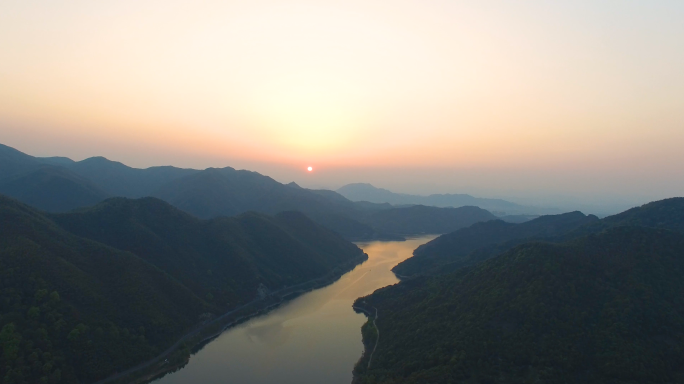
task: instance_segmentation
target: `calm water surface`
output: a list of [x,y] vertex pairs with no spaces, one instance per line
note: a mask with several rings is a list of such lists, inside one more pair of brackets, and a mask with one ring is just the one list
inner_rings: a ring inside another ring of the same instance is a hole
[[179,371],[157,380],[155,384],[219,383],[252,384],[322,384],[350,384],[352,379],[352,368],[363,352],[360,328],[366,320],[365,315],[354,313],[352,303],[356,298],[367,295],[379,288],[396,283],[397,279],[390,269],[412,255],[413,249],[435,237],[427,236],[400,242],[374,242],[357,244],[368,254],[369,259],[331,285],[303,295],[272,311],[228,330],[193,356],[187,366]]

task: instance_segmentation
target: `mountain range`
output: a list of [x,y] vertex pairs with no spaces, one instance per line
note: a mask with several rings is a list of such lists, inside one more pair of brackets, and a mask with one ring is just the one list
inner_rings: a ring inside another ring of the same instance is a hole
[[[379,290],[356,301],[355,306],[373,315],[363,328],[364,343],[372,355],[366,353],[355,367],[355,383],[509,383],[676,383],[684,381],[684,354],[680,347],[684,341],[684,281],[681,277],[684,272],[684,199],[676,198],[651,203],[602,220],[583,218],[587,223],[558,236],[558,226],[551,231],[556,241],[552,242],[532,238],[488,257],[463,263],[452,269],[426,269],[428,273]],[[453,264],[470,249],[494,245],[528,230],[535,236],[541,233],[530,228],[515,230],[498,222],[497,228],[483,227],[474,232],[480,236],[471,242],[464,233],[443,235],[417,253],[416,260],[435,251],[443,255],[453,254]],[[493,233],[492,244],[486,242],[486,232]],[[559,218],[547,218],[548,223],[557,222]]]
[[474,224],[470,226],[441,236],[428,243],[417,248],[414,252],[414,256],[395,266],[392,270],[398,275],[406,277],[418,274],[429,274],[446,271],[477,263],[488,257],[495,255],[517,244],[534,240],[548,240],[565,234],[573,230],[599,221],[598,217],[591,215],[585,215],[580,212],[571,212],[563,214],[543,216],[520,224],[509,223],[501,220],[493,220]]
[[[396,194],[367,185],[349,185],[338,191],[305,189],[294,183],[284,184],[258,173],[230,168],[186,169],[171,167],[134,168],[99,157],[76,162],[64,157],[34,158],[10,147],[0,146],[0,377],[3,383],[90,383],[150,360],[211,319],[250,304],[274,291],[342,274],[368,257],[350,239],[401,239],[410,234],[433,233],[442,235],[416,249],[413,256],[392,269],[403,281],[356,300],[354,307],[370,316],[361,330],[366,351],[354,369],[354,384],[424,383],[671,383],[684,382],[684,279],[684,197],[656,201],[603,219],[577,212],[530,217],[519,213],[526,209],[509,202],[462,195],[415,196]],[[359,197],[370,190],[371,200]],[[179,355],[190,353],[187,344]],[[481,206],[497,211],[499,218]]]
[[131,199],[119,198],[109,199],[93,207],[66,214],[45,214],[10,198],[0,196],[0,340],[0,375],[5,383],[81,383],[92,382],[156,356],[204,318],[218,315],[258,298],[260,292],[296,285],[360,263],[367,257],[360,249],[337,234],[316,224],[299,212],[282,212],[272,217],[257,213],[246,213],[233,217],[200,220],[156,198]]
[[365,201],[375,203],[389,203],[395,205],[422,205],[440,207],[449,207],[476,206],[491,211],[499,216],[529,214],[547,213],[552,210],[535,207],[529,207],[521,205],[508,201],[500,199],[479,198],[466,194],[432,194],[427,196],[396,193],[383,188],[379,188],[367,183],[352,183],[344,186],[336,190],[341,195],[352,201]]
[[[282,184],[267,176],[254,172],[229,168],[210,168],[203,170],[185,169],[168,166],[137,169],[99,156],[76,162],[64,157],[39,158],[30,156],[10,147],[0,145],[0,193],[17,199],[27,204],[48,212],[67,212],[74,209],[91,206],[109,197],[137,198],[150,196],[159,198],[201,219],[230,216],[252,211],[270,214],[291,210],[302,212],[315,221],[341,234],[351,240],[400,239],[401,235],[419,233],[446,233],[479,221],[494,219],[494,215],[484,209],[472,207],[461,207],[457,209],[397,207],[386,203],[352,202],[334,191],[305,189],[294,183]],[[437,214],[440,218],[435,222],[424,219],[427,211]]]
[[626,225],[672,229],[671,230],[684,231],[684,198],[673,198],[654,202],[599,220],[596,216],[574,212],[558,215],[548,215],[520,224],[507,223],[500,220],[481,222],[441,236],[415,250],[413,256],[393,268],[394,272],[405,277],[426,274],[444,273],[466,266],[475,264],[501,253],[519,244],[535,241],[561,242],[600,232],[609,228]]

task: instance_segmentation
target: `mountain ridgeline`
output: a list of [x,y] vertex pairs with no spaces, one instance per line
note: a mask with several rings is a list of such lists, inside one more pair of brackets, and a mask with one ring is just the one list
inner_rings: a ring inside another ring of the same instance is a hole
[[44,214],[15,200],[0,196],[0,339],[2,346],[0,373],[4,383],[90,383],[153,357],[173,344],[180,336],[199,323],[202,317],[217,315],[255,299],[260,291],[276,290],[347,270],[367,258],[360,249],[333,232],[316,224],[299,212],[282,212],[273,217],[255,213],[205,220],[198,219],[154,198],[134,200],[123,198],[109,199],[91,208],[65,214]]
[[415,250],[414,256],[396,266],[392,271],[402,276],[412,276],[422,274],[444,273],[475,264],[506,251],[516,245],[536,240],[541,240],[559,242],[573,239],[613,227],[630,225],[670,229],[679,231],[684,230],[684,198],[673,198],[647,204],[600,220],[592,215],[586,216],[580,212],[544,216],[519,224],[506,223],[500,220],[483,222],[441,236]]
[[565,244],[531,243],[520,246],[474,267],[452,274],[414,280],[380,290],[369,297],[359,299],[356,305],[378,309],[377,324],[383,335],[369,370],[362,363],[357,366],[358,383],[440,383],[463,382],[496,383],[675,383],[684,381],[684,354],[680,348],[684,339],[684,313],[680,310],[684,304],[684,236],[666,230],[632,227],[619,227]]
[[467,194],[433,194],[426,196],[397,193],[365,183],[352,183],[337,189],[338,193],[352,201],[365,201],[375,203],[388,203],[396,205],[422,205],[440,207],[450,207],[477,206],[487,210],[500,212],[508,214],[535,213],[540,209],[527,207],[512,202],[500,199],[477,198]]
[[[379,313],[375,323],[383,336],[375,347],[377,330],[369,331],[372,322],[365,324],[364,343],[375,350],[370,368],[366,353],[355,369],[355,383],[523,383],[676,383],[684,381],[684,352],[681,347],[684,340],[684,232],[684,198],[674,198],[648,204],[602,220],[585,217],[585,224],[559,234],[558,218],[544,218],[551,227],[548,232],[532,230],[529,224],[525,230],[495,222],[473,225],[482,228],[472,233],[486,237],[489,232],[499,245],[528,230],[532,237],[487,258],[467,261],[456,268],[442,268],[382,289],[356,301],[355,306]],[[422,252],[460,250],[462,256],[475,248],[492,246],[477,236],[471,241],[461,229],[424,248]],[[541,233],[550,235],[556,242],[538,241]],[[579,214],[571,213],[575,218],[582,222]]]
[[[337,191],[305,189],[294,183],[283,184],[258,173],[230,168],[186,169],[171,167],[134,168],[99,157],[76,162],[64,157],[36,158],[0,144],[0,383],[92,383],[157,357],[162,358],[213,321],[253,312],[305,287],[326,283],[368,258],[351,240],[396,239],[415,234],[443,234],[416,249],[413,256],[392,269],[403,281],[356,300],[354,308],[371,316],[361,330],[366,351],[354,369],[355,384],[472,383],[607,383],[684,383],[684,197],[657,201],[602,219],[576,212],[530,218],[524,208],[503,200],[481,199],[466,195],[415,196],[396,194],[367,185],[349,185]],[[515,214],[502,221],[486,209]]]
[[[300,211],[315,221],[351,240],[400,239],[402,235],[424,233],[445,233],[468,226],[476,222],[495,218],[488,211],[471,207],[452,209],[430,207],[414,208],[364,202],[352,202],[334,191],[305,189],[293,183],[283,184],[259,173],[231,168],[209,168],[204,170],[184,169],[166,166],[137,169],[98,156],[77,162],[62,157],[40,158],[29,156],[9,147],[0,145],[0,192],[44,211],[60,213],[91,206],[110,197],[157,197],[201,219],[208,219],[224,216],[233,216],[252,211],[271,215],[286,211]],[[434,216],[437,220],[430,220],[427,215]]]
[[471,226],[443,235],[428,243],[421,246],[414,251],[414,256],[397,265],[392,271],[402,276],[412,276],[418,274],[443,272],[452,269],[474,264],[502,252],[516,244],[533,240],[549,239],[560,236],[578,228],[599,221],[598,217],[591,215],[585,215],[579,211],[564,214],[544,216],[519,224],[508,223],[500,220],[494,220],[477,223]]

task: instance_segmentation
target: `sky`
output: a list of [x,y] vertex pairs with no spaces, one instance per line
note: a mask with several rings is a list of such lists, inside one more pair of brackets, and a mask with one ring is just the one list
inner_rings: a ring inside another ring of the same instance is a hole
[[77,160],[99,155],[137,167],[168,165],[197,168],[230,166],[258,171],[283,182],[295,181],[304,186],[335,188],[351,182],[369,182],[377,186],[408,193],[469,193],[480,196],[515,198],[544,205],[567,200],[591,204],[640,202],[684,194],[684,8],[682,0],[464,1],[356,1],[219,1],[127,0],[69,1],[1,0],[0,5],[0,142],[35,156],[67,156]]

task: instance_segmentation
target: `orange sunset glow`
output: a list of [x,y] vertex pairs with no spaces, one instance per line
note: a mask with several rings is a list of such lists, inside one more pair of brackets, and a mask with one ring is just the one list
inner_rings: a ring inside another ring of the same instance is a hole
[[66,154],[78,160],[99,154],[137,167],[168,164],[184,167],[230,166],[258,170],[282,181],[300,181],[299,164],[311,158],[326,168],[310,186],[337,187],[347,182],[368,181],[405,191],[428,192],[428,188],[397,180],[408,173],[435,192],[474,192],[495,197],[507,192],[523,196],[533,190],[551,194],[605,195],[611,192],[632,200],[675,193],[684,189],[684,154],[680,149],[684,139],[684,4],[672,1],[618,3],[607,1],[548,2],[460,1],[362,1],[257,1],[249,2],[227,1],[105,1],[3,2],[0,6],[0,141],[36,155]]
[[583,384],[684,383],[684,285],[684,0],[0,0],[0,384],[225,384],[343,384],[550,383]]

